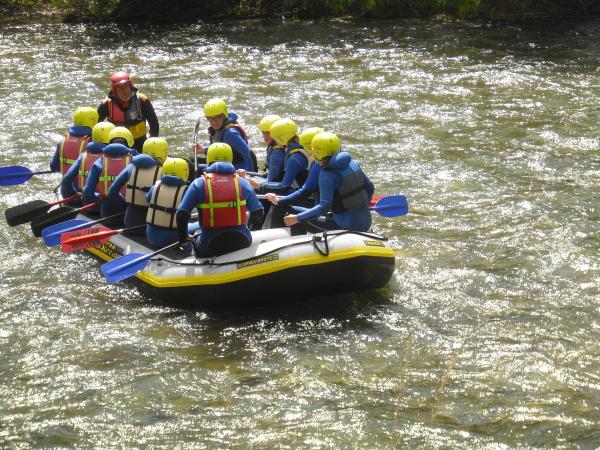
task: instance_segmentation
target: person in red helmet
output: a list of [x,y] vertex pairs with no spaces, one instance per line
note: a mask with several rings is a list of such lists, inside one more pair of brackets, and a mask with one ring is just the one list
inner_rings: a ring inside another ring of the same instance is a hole
[[131,132],[134,138],[134,148],[140,152],[147,137],[148,132],[151,137],[157,137],[159,134],[159,122],[152,104],[147,96],[139,92],[137,87],[132,82],[131,77],[126,71],[117,71],[111,75],[111,89],[106,99],[104,99],[97,109],[99,117],[99,121],[107,120],[118,126],[122,126],[128,128]]

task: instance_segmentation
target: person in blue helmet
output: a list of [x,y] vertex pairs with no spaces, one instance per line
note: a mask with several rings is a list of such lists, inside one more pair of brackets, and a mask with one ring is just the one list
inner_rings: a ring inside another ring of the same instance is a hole
[[133,157],[130,164],[117,176],[109,190],[109,196],[113,198],[120,196],[124,185],[126,189],[124,199],[127,206],[124,218],[125,227],[140,227],[128,232],[131,234],[142,235],[146,234],[145,227],[140,226],[146,224],[148,202],[146,197],[151,188],[162,177],[162,167],[168,156],[168,143],[164,138],[152,137],[143,142],[142,153]]
[[162,175],[160,179],[149,191],[146,196],[148,203],[146,219],[146,238],[151,245],[157,247],[163,247],[178,241],[178,236],[176,216],[177,209],[188,188],[189,166],[186,160],[179,158],[167,158],[162,167]]
[[[113,197],[109,196],[109,190],[116,177],[130,164],[132,157],[138,153],[130,147],[134,144],[133,136],[127,128],[121,127],[114,127],[109,134],[109,144],[104,148],[102,157],[95,161],[90,170],[83,191],[82,199],[85,205],[100,200],[100,213],[102,218],[112,217],[104,223],[110,226],[119,226],[123,224],[123,218],[126,208],[126,204],[122,196]],[[125,191],[124,185],[121,192],[124,197]],[[116,215],[123,213],[120,217]]]
[[[295,207],[299,214],[291,214],[284,217],[285,225],[290,226],[309,221],[320,229],[343,229],[355,231],[368,231],[372,220],[369,206],[374,190],[373,184],[347,152],[341,151],[340,139],[335,134],[328,132],[317,133],[311,143],[313,153],[321,167],[319,177],[319,203],[310,209]],[[333,214],[329,217],[330,210]]]
[[310,156],[309,161],[309,171],[307,179],[300,188],[285,196],[280,196],[272,192],[267,192],[265,198],[276,207],[270,209],[263,225],[263,229],[267,229],[285,226],[283,220],[284,214],[295,211],[291,207],[291,205],[305,207],[310,207],[318,204],[318,197],[320,165],[313,160],[311,142],[315,135],[326,130],[319,127],[311,127],[302,131],[298,137],[299,142]]
[[[210,125],[208,129],[210,144],[221,142],[226,143],[233,149],[233,164],[236,169],[244,169],[248,171],[257,171],[256,156],[249,147],[247,134],[238,121],[238,116],[228,111],[228,107],[224,100],[216,98],[208,100],[204,106],[204,114]],[[200,144],[196,143],[196,150],[200,155],[205,153],[204,147]]]
[[87,144],[85,149],[71,166],[67,172],[62,178],[60,188],[62,197],[66,198],[82,192],[87,180],[91,168],[95,161],[102,157],[104,148],[109,142],[109,135],[111,130],[116,127],[112,123],[104,121],[96,124],[92,130],[92,141]]
[[308,175],[308,164],[309,156],[299,142],[297,134],[298,128],[295,122],[290,119],[285,118],[275,121],[271,126],[270,131],[270,135],[279,145],[284,146],[285,150],[283,161],[283,177],[279,182],[272,181],[268,181],[260,183],[253,179],[246,176],[246,172],[240,171],[240,175],[246,177],[255,190],[260,193],[272,192],[285,195],[291,192],[296,188],[303,185]]
[[[217,256],[251,246],[252,236],[247,225],[255,222],[260,223],[263,216],[263,209],[253,189],[248,182],[237,174],[232,163],[233,157],[233,152],[230,146],[224,143],[216,143],[209,146],[207,152],[207,160],[208,166],[203,175],[195,180],[189,188],[177,210],[177,226],[180,243],[185,244],[193,241],[196,255],[200,257]],[[194,239],[189,235],[187,226],[193,207],[198,207],[201,234]],[[248,221],[246,211],[251,213]]]
[[92,129],[98,121],[98,113],[94,108],[88,107],[80,107],[75,110],[73,114],[73,123],[69,128],[62,139],[57,142],[53,155],[50,162],[50,170],[57,172],[64,176],[68,171],[71,166],[77,159],[80,153],[84,151],[91,138],[92,133]]

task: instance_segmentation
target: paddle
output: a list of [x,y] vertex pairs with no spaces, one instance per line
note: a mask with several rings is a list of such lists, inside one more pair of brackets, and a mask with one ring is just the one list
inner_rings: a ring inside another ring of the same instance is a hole
[[34,172],[28,168],[23,166],[9,166],[5,167],[0,167],[0,186],[10,186],[15,185],[22,184],[28,181],[32,176],[36,175],[53,173],[55,172],[51,170],[45,171],[40,171]]
[[379,199],[375,205],[369,208],[382,216],[390,218],[405,215],[408,213],[408,203],[407,198],[403,195],[392,195],[394,196],[389,196]]
[[88,228],[103,221],[113,219],[124,215],[126,212],[121,212],[116,214],[92,221],[89,221],[81,219],[73,219],[58,223],[45,228],[42,231],[42,237],[47,247],[60,246],[62,233]]
[[109,241],[111,236],[142,227],[146,227],[145,223],[140,225],[113,230],[101,225],[85,229],[66,232],[61,235],[61,247],[63,252],[75,252],[93,247],[97,247]]
[[34,217],[31,221],[31,226],[34,236],[40,237],[43,229],[57,223],[75,218],[79,212],[82,212],[92,208],[98,205],[99,201],[78,208],[60,207],[54,210],[51,210],[46,214]]
[[29,222],[36,216],[45,213],[53,206],[67,202],[78,198],[81,194],[77,194],[51,203],[41,200],[35,200],[9,208],[5,210],[5,215],[8,225],[11,227]]
[[179,246],[180,242],[175,242],[154,252],[146,255],[135,253],[124,255],[100,266],[101,272],[110,283],[114,283],[128,278],[136,274],[145,268],[151,258],[172,248]]

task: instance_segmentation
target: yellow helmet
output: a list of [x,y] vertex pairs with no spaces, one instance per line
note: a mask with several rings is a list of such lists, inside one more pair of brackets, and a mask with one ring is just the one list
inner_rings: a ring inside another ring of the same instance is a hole
[[338,136],[333,133],[327,132],[322,132],[315,135],[311,142],[312,152],[315,157],[319,160],[329,157],[340,150],[341,144]]
[[98,123],[99,116],[97,110],[93,108],[89,107],[80,107],[75,110],[73,114],[73,123],[76,125],[83,126],[91,128]]
[[271,129],[272,124],[282,118],[278,115],[274,114],[270,114],[263,117],[261,121],[259,123],[258,127],[261,132],[270,132],[270,127]]
[[109,133],[116,127],[113,123],[106,121],[97,123],[92,130],[92,140],[95,142],[107,144],[109,143]]
[[326,131],[322,128],[316,127],[311,127],[302,131],[299,136],[299,142],[304,148],[308,153],[312,154],[312,148],[311,143],[314,136],[320,133]]
[[162,167],[162,175],[168,175],[177,177],[187,182],[189,175],[189,166],[186,160],[179,158],[172,158],[168,157],[164,163]]
[[270,132],[271,137],[280,145],[287,145],[290,140],[297,134],[298,129],[296,124],[292,119],[283,118],[276,121],[271,125]]
[[206,158],[208,166],[214,162],[222,161],[231,163],[233,160],[233,151],[229,144],[223,143],[213,143],[208,147],[207,152]]
[[142,153],[150,155],[161,163],[164,163],[168,156],[168,142],[163,138],[155,137],[151,137],[146,140],[143,145]]
[[213,98],[208,101],[204,106],[204,112],[206,117],[213,117],[221,115],[228,116],[228,109],[226,104],[224,100],[217,98]]
[[132,133],[127,128],[123,127],[115,127],[110,131],[109,136],[109,142],[116,138],[121,138],[126,140],[128,147],[133,147],[134,143],[134,139]]

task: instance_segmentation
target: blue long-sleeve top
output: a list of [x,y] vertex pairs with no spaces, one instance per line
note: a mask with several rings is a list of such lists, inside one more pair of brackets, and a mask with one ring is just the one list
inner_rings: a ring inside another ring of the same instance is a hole
[[[60,171],[60,149],[64,140],[63,136],[57,143],[55,147],[55,151],[51,159],[50,164],[50,170],[56,172]],[[92,129],[88,127],[73,124],[69,128],[68,133],[73,136],[92,136]]]
[[319,177],[321,170],[320,165],[315,161],[311,166],[309,170],[309,174],[306,181],[301,188],[283,197],[279,198],[278,204],[284,206],[292,204],[297,200],[301,198],[307,197],[319,189]]
[[141,169],[156,167],[156,160],[151,156],[147,154],[140,154],[133,157],[130,164],[116,177],[109,189],[109,197],[116,197],[121,195],[120,190],[124,184],[126,184],[130,177],[135,166]]
[[[360,170],[360,166],[352,159],[349,153],[343,151],[333,155],[330,159],[325,167],[321,167],[319,178],[319,203],[313,207],[297,215],[298,221],[303,222],[324,215],[331,210],[335,191],[340,188],[342,181],[341,175],[350,170],[355,171]],[[365,207],[333,214],[333,219],[341,228],[353,230],[367,231],[371,223],[371,215],[368,205]],[[363,180],[366,188],[369,202],[374,192],[374,186],[367,176],[363,172]]]
[[302,152],[297,152],[291,153],[296,149],[304,149],[299,143],[291,143],[286,148],[286,150],[283,163],[285,168],[285,173],[283,179],[279,182],[274,182],[268,181],[260,184],[259,192],[264,193],[283,189],[291,186],[300,172],[307,169],[308,165],[308,160]]
[[[95,202],[100,194],[96,194],[96,189],[103,167],[103,158],[99,158],[92,166],[85,186],[83,190],[82,200],[86,204]],[[128,154],[137,155],[136,151],[121,144],[112,143],[106,146],[103,151],[106,156],[120,156]]]
[[[250,149],[248,144],[236,126],[229,126],[223,130],[221,137],[218,142],[223,142],[228,144],[232,148],[234,155],[233,164],[236,169],[244,169],[251,172],[254,168],[250,154]],[[229,113],[227,118],[224,122],[223,127],[235,122],[237,122],[238,116],[233,113]]]
[[[83,189],[79,185],[78,177],[83,157],[83,152],[73,164],[62,178],[61,181],[61,194],[63,198],[70,197]],[[92,141],[86,145],[86,151],[91,154],[97,154],[102,153],[106,144]]]
[[281,181],[283,177],[282,174],[284,170],[285,148],[274,143],[272,143],[267,147],[266,156],[266,165],[268,168],[267,181],[272,182],[277,182]]

